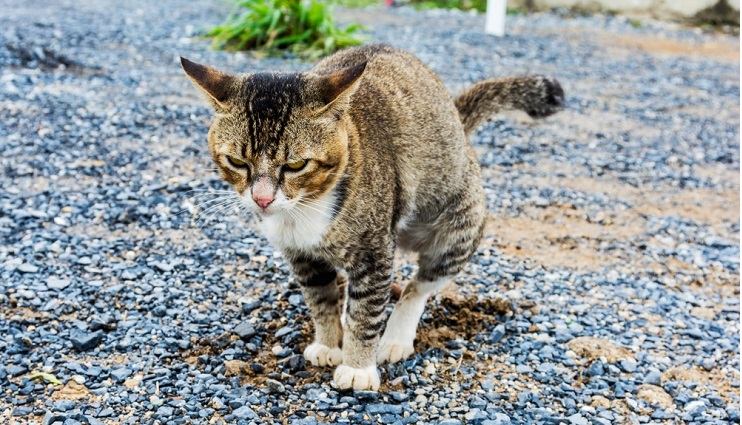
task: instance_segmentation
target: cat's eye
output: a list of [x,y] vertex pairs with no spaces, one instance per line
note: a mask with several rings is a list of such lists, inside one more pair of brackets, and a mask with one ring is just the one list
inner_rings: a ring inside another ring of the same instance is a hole
[[247,164],[245,161],[229,156],[227,156],[227,162],[232,166],[236,168],[247,168]]
[[296,161],[291,161],[285,164],[286,169],[290,170],[291,171],[298,171],[302,169],[306,166],[307,162],[306,160],[294,160]]

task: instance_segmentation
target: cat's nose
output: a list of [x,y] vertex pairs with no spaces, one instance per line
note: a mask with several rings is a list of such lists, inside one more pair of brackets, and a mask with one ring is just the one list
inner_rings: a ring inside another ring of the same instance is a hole
[[252,188],[252,197],[255,203],[262,209],[266,209],[274,200],[274,188],[269,178],[264,176],[260,176],[255,183]]
[[253,196],[253,200],[255,201],[257,205],[263,209],[267,208],[273,201],[274,200],[272,196],[264,197],[258,197],[254,195]]

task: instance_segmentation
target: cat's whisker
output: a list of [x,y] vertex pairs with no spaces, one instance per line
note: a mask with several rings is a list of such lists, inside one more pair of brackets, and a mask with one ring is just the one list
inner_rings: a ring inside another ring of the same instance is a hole
[[293,222],[300,221],[303,226],[311,227],[311,220],[304,212],[297,208],[292,208],[285,210],[293,220]]
[[222,216],[223,217],[225,213],[235,206],[237,205],[236,201],[235,201],[222,205],[218,208],[213,210],[209,213],[201,217],[195,223],[199,228],[212,220],[218,216]]
[[232,190],[227,190],[207,189],[192,189],[184,192],[182,193],[189,194],[193,193],[202,194],[233,194],[236,192]]
[[196,214],[196,219],[197,223],[202,217],[208,216],[212,212],[224,206],[232,203],[239,202],[239,200],[231,199],[226,199],[203,210]]
[[[215,196],[215,197],[204,200],[196,198],[190,198],[194,207],[202,211],[211,207],[216,203],[220,203],[224,201],[230,200],[236,198],[232,196]],[[189,211],[186,208],[185,211]]]
[[193,213],[193,209],[202,210],[214,202],[220,201],[228,199],[227,197],[220,196],[209,199],[203,200],[198,200],[196,197],[188,198],[183,202],[189,202],[190,206],[185,207],[174,213],[174,215],[178,216],[187,212]]

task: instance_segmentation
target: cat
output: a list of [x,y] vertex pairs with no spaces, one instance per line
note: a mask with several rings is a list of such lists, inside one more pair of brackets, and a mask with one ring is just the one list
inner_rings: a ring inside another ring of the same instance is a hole
[[[502,109],[520,109],[535,117],[545,117],[561,109],[565,95],[558,81],[538,75],[480,81],[453,100],[438,76],[413,55],[388,45],[376,44],[342,50],[320,61],[307,73],[261,73],[234,75],[181,58],[182,68],[213,106],[216,114],[208,132],[208,148],[222,178],[232,186],[244,203],[258,218],[258,226],[269,241],[283,253],[302,289],[314,323],[314,341],[304,349],[304,358],[313,365],[336,366],[333,379],[338,389],[377,390],[381,382],[376,363],[397,362],[412,355],[416,329],[427,299],[461,271],[478,246],[487,214],[478,160],[467,139],[483,122]],[[387,321],[384,313],[390,297],[394,253],[397,246],[419,254],[417,274],[405,288]]]

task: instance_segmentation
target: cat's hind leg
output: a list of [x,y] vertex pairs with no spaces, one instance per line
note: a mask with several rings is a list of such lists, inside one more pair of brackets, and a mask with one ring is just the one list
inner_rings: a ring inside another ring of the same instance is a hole
[[422,315],[427,299],[434,293],[442,288],[451,280],[449,276],[430,281],[424,281],[416,278],[405,287],[388,321],[377,352],[377,363],[388,362],[392,363],[405,359],[414,353],[413,345],[419,320]]
[[414,353],[413,345],[419,321],[424,310],[425,304],[430,296],[441,289],[461,271],[477,247],[482,235],[485,212],[482,193],[475,189],[464,197],[450,204],[433,222],[420,226],[417,233],[426,235],[418,245],[419,261],[419,270],[414,279],[407,285],[387,322],[377,354],[377,363],[394,362],[405,359]]

